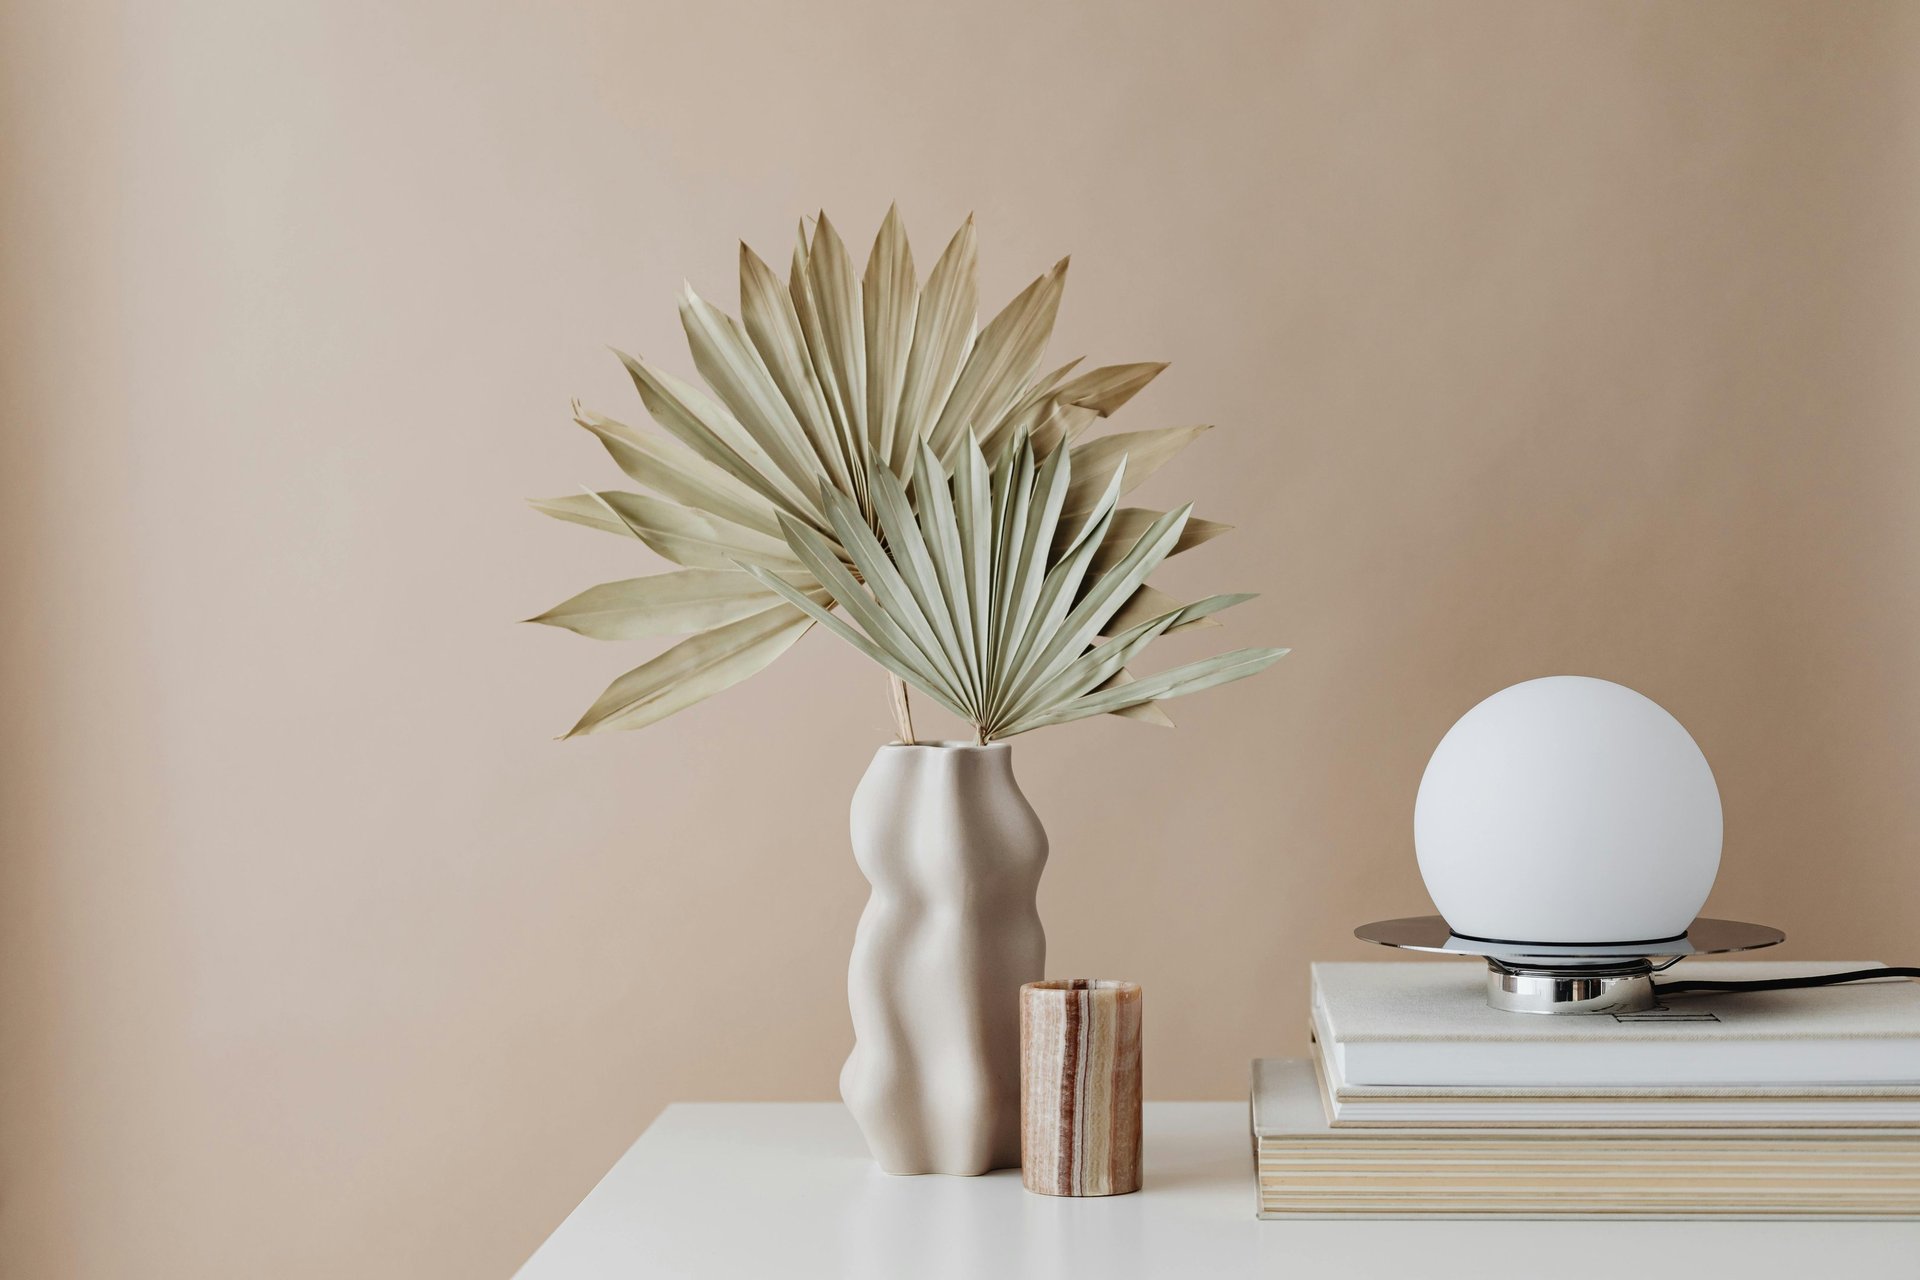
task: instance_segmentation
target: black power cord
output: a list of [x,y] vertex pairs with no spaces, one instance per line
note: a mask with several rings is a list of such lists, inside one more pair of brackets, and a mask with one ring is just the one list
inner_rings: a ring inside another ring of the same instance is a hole
[[1920,978],[1920,967],[1883,967],[1828,974],[1761,980],[1655,982],[1656,996],[1763,991],[1818,987],[1893,977]]

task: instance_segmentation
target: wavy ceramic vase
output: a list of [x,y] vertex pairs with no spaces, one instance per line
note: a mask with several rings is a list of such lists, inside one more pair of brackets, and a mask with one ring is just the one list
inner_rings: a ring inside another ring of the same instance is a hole
[[975,1175],[1020,1164],[1020,987],[1043,977],[1045,942],[1035,899],[1048,848],[1045,832],[1013,776],[1009,743],[890,745],[881,747],[852,798],[851,829],[854,857],[873,890],[858,926],[849,970],[849,998],[856,1043],[841,1073],[841,1092],[879,1165],[889,1173]]

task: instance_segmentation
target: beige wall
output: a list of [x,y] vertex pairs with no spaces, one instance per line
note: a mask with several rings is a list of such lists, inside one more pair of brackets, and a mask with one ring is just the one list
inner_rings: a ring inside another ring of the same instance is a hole
[[681,278],[728,297],[736,235],[779,255],[798,215],[822,205],[863,239],[897,196],[925,262],[973,209],[996,303],[1065,250],[1076,256],[1057,352],[1174,363],[1125,420],[1222,425],[1152,487],[1240,529],[1175,567],[1175,585],[1266,592],[1216,636],[1295,647],[1267,677],[1186,703],[1173,734],[1114,721],[1024,739],[1017,764],[1056,846],[1042,896],[1054,970],[1143,980],[1154,1097],[1235,1097],[1251,1056],[1300,1044],[1307,960],[1364,957],[1353,923],[1426,908],[1409,848],[1410,805],[1426,754],[1458,713],[1505,683],[1569,670],[1624,680],[1670,707],[1696,734],[1722,782],[1729,838],[1716,911],[1784,925],[1792,956],[1917,960],[1920,553],[1920,6],[1859,4],[908,4],[71,4],[18,0],[0,12],[0,356],[5,764],[0,773],[0,1271],[10,1277],[505,1276],[669,1099],[829,1098],[848,1039],[841,968],[864,889],[843,846],[846,797],[888,724],[880,679],[822,635],[750,685],[644,734],[549,741],[635,653],[510,621],[639,564],[620,542],[542,521],[518,502],[614,475],[566,415],[568,397],[636,414],[607,342],[686,366],[671,301]]

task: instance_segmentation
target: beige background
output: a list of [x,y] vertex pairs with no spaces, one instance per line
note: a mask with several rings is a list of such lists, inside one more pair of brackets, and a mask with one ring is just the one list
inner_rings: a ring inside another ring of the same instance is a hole
[[669,1099],[829,1098],[848,1039],[841,968],[864,892],[843,845],[846,797],[888,725],[879,677],[822,635],[750,685],[646,733],[550,742],[636,652],[512,622],[586,585],[643,569],[628,544],[542,520],[518,504],[616,474],[566,416],[568,397],[637,415],[608,342],[687,368],[671,301],[682,278],[729,298],[736,235],[781,256],[796,216],[824,205],[862,241],[897,196],[924,267],[970,208],[980,215],[987,295],[996,305],[1065,250],[1076,256],[1057,353],[1174,361],[1123,422],[1222,424],[1152,487],[1240,529],[1176,565],[1175,585],[1266,593],[1208,638],[1295,647],[1268,676],[1185,703],[1174,734],[1114,721],[1023,740],[1017,766],[1056,848],[1042,894],[1055,971],[1144,981],[1154,1097],[1236,1097],[1251,1056],[1299,1044],[1307,959],[1364,957],[1353,923],[1426,908],[1408,842],[1413,789],[1433,743],[1479,697],[1524,677],[1574,671],[1627,681],[1675,711],[1707,750],[1726,797],[1728,850],[1713,909],[1784,925],[1792,956],[1915,960],[1920,514],[1920,5],[1832,4],[773,4],[13,3],[0,10],[0,397],[4,397],[4,880],[0,882],[0,1271],[10,1277],[504,1277]]

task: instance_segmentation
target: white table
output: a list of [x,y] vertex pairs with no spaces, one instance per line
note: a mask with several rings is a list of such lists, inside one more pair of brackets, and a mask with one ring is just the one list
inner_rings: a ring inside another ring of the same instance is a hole
[[1920,1223],[1836,1223],[1336,1222],[1256,1221],[1245,1104],[1151,1103],[1146,1113],[1144,1191],[1111,1199],[1058,1199],[1026,1194],[1015,1170],[979,1178],[889,1177],[872,1165],[849,1114],[837,1103],[677,1104],[667,1109],[525,1265],[518,1280],[651,1280],[655,1277],[745,1277],[754,1280],[977,1280],[1268,1276],[1310,1280],[1533,1280],[1667,1280],[1773,1280],[1912,1280],[1920,1275]]

